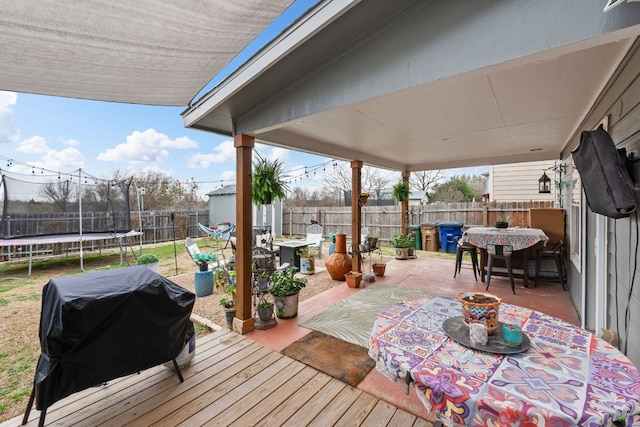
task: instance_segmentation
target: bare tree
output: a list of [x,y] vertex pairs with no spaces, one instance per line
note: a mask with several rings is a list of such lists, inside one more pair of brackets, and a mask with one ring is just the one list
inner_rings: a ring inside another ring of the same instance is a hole
[[369,168],[369,172],[367,182],[363,183],[363,187],[364,191],[370,193],[374,199],[379,200],[383,198],[384,196],[389,194],[389,188],[391,180],[390,176],[384,173],[378,169]]
[[433,190],[435,186],[444,180],[444,176],[442,175],[441,170],[426,170],[424,171],[416,171],[411,173],[409,183],[411,187],[417,190],[421,191],[426,195],[429,191]]
[[[161,210],[190,209],[206,207],[206,202],[199,200],[197,196],[198,185],[192,180],[182,182],[174,180],[168,175],[158,171],[152,170],[143,170],[134,172],[133,177],[132,193],[130,199],[130,205],[132,209],[137,209],[138,203],[136,188],[144,188],[144,207],[146,211],[155,210]],[[132,177],[123,171],[116,171],[111,179],[114,181],[121,181]]]
[[64,181],[48,183],[42,188],[42,196],[48,200],[62,212],[66,212],[71,209],[70,204],[74,203],[77,199],[76,195],[71,193],[78,188],[74,185],[71,185],[70,180],[64,180]]
[[[362,167],[361,184],[362,190],[373,195],[375,199],[379,199],[384,196],[391,180],[390,176],[380,169],[367,166]],[[337,190],[341,193],[352,191],[352,171],[350,165],[345,162],[337,162],[332,171],[327,172],[324,177],[324,183],[332,192]]]

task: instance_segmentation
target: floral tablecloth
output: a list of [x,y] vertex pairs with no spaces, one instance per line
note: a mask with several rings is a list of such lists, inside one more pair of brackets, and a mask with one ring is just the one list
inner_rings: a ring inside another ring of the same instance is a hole
[[491,227],[472,227],[465,231],[462,237],[462,241],[473,245],[480,248],[486,248],[488,244],[499,245],[511,245],[514,251],[521,250],[533,246],[539,242],[545,242],[549,240],[548,236],[540,229],[534,228],[510,228],[502,229]]
[[447,337],[442,328],[442,322],[448,318],[462,315],[460,303],[455,298],[440,297],[408,301],[389,307],[376,318],[370,340],[369,355],[376,361],[379,370],[394,379],[404,381],[408,373],[416,385],[420,398],[429,410],[437,410],[436,418],[448,426],[468,425],[473,426],[610,426],[615,421],[624,420],[627,426],[640,426],[640,373],[627,357],[610,345],[587,331],[556,318],[525,308],[504,303],[500,307],[499,321],[521,325],[531,342],[531,347],[523,353],[506,356],[481,352],[464,346]]

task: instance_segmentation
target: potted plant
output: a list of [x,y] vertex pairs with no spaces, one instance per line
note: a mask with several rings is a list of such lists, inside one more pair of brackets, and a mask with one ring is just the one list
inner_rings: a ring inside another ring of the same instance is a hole
[[305,274],[315,274],[315,264],[314,259],[317,254],[317,249],[314,247],[305,246],[297,249],[296,252],[300,259],[300,273]]
[[282,199],[285,198],[285,192],[289,190],[286,183],[281,177],[284,170],[283,164],[277,160],[270,161],[262,158],[254,164],[254,171],[252,177],[252,201],[257,205],[268,205],[272,203],[274,199],[278,198]]
[[409,245],[407,248],[407,254],[409,258],[415,258],[415,236],[413,232],[406,236],[408,237],[409,241]]
[[297,269],[294,266],[282,269],[276,270],[273,275],[273,286],[271,292],[274,297],[276,308],[276,314],[279,319],[287,319],[296,317],[298,312],[298,299],[300,290],[307,286],[307,280],[296,276]]
[[256,277],[257,286],[259,291],[264,291],[268,290],[270,281],[271,275],[269,272],[265,271],[264,272],[258,273],[254,273],[255,279]]
[[362,278],[362,273],[354,271],[349,272],[345,274],[345,279],[347,283],[348,286],[352,288],[358,288],[360,285]]
[[157,256],[153,254],[149,253],[145,253],[147,254],[142,254],[137,260],[137,264],[140,265],[144,265],[151,270],[157,273],[158,272],[159,260]]
[[384,276],[386,268],[386,263],[383,262],[382,256],[382,252],[383,251],[379,250],[380,257],[380,261],[372,264],[372,268],[375,276],[379,276],[380,277]]
[[495,228],[508,228],[509,224],[508,220],[507,220],[503,218],[498,218],[495,223]]
[[235,285],[232,284],[221,296],[219,301],[219,305],[224,309],[225,313],[225,317],[228,327],[232,328],[233,323],[233,319],[235,315]]
[[409,182],[401,181],[393,186],[392,191],[392,198],[400,202],[408,200],[410,191]]
[[208,271],[209,263],[212,262],[216,262],[217,260],[216,256],[212,254],[202,253],[198,253],[194,255],[194,259],[198,266],[200,271]]
[[408,251],[411,246],[411,239],[407,236],[403,234],[398,234],[393,236],[390,240],[391,245],[395,248],[395,258],[401,260],[408,259]]
[[263,322],[267,322],[272,320],[274,309],[274,303],[269,301],[261,301],[257,304],[256,309],[259,317]]
[[364,192],[360,194],[358,200],[360,208],[361,207],[365,205],[366,205],[367,201],[371,194]]

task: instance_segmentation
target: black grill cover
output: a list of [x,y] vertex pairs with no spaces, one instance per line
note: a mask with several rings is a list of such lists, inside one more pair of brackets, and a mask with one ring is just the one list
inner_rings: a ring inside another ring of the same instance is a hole
[[140,371],[176,358],[184,347],[188,332],[194,328],[189,318],[196,298],[194,294],[143,266],[135,266],[118,269],[51,279],[43,289],[39,336],[42,351],[35,374],[36,406],[40,410],[71,394],[116,378]]

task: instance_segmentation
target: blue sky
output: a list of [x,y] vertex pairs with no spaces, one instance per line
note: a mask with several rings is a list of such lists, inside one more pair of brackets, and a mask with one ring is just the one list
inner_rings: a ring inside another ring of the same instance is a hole
[[[231,138],[184,128],[180,114],[186,107],[162,107],[112,103],[35,95],[0,91],[0,169],[9,174],[20,173],[30,175],[33,169],[44,168],[51,171],[69,173],[81,168],[89,174],[101,178],[110,178],[115,170],[131,172],[142,169],[153,169],[167,174],[177,181],[196,181],[201,195],[221,186],[235,181],[235,151]],[[318,0],[298,0],[271,28],[249,46],[245,53],[237,58],[196,97],[200,97],[218,83],[226,73],[238,66],[267,39],[273,38],[280,30]],[[257,151],[265,158],[277,158],[285,164],[285,169],[296,175],[303,175],[304,167],[315,167],[332,159],[272,147],[257,145]],[[295,182],[290,187],[322,187],[322,167],[317,173]],[[465,173],[480,173],[480,168],[447,171],[447,175]]]

